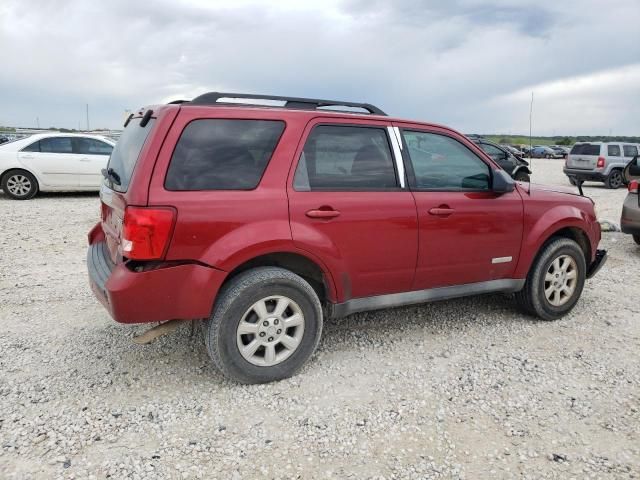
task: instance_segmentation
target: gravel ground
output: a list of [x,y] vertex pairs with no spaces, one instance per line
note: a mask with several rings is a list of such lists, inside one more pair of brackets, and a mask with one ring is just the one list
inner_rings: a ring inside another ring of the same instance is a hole
[[[87,233],[98,217],[99,199],[93,194],[44,195],[27,202],[13,202],[0,195],[0,478],[12,478],[387,478],[640,478],[640,337],[637,272],[640,268],[640,250],[626,234],[606,233],[602,243],[611,256],[606,266],[587,286],[578,305],[567,318],[550,324],[519,315],[510,296],[493,295],[355,315],[339,321],[328,322],[317,354],[295,378],[269,385],[243,387],[224,380],[211,366],[199,333],[192,333],[190,324],[148,346],[133,345],[131,336],[145,329],[113,323],[88,289],[84,259]],[[584,190],[595,199],[600,217],[618,223],[625,190],[610,191],[594,184]],[[534,181],[567,185],[560,160],[533,160]]]

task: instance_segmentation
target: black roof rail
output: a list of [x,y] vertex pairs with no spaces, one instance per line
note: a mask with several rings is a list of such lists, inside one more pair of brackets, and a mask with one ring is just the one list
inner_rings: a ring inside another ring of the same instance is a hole
[[263,107],[269,107],[270,105],[253,104],[250,102],[245,103],[227,102],[220,102],[219,99],[260,100],[280,101],[284,103],[284,108],[307,110],[315,110],[324,107],[338,107],[359,108],[364,110],[371,114],[382,115],[386,116],[386,113],[372,104],[306,98],[277,96],[235,93],[210,92],[201,95],[188,102],[192,105],[255,105]]

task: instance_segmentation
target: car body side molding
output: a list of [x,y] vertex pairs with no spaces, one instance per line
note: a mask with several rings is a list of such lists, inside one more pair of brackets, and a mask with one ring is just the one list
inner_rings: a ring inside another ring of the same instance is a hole
[[330,318],[341,318],[354,313],[373,310],[410,305],[474,295],[497,292],[511,293],[521,290],[525,283],[526,279],[499,279],[489,281],[458,285],[408,292],[382,295],[353,299],[343,303],[331,304],[329,314]]

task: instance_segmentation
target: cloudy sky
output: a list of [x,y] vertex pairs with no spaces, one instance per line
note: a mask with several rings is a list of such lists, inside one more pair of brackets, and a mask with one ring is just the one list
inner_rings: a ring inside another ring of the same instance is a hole
[[0,125],[23,126],[57,126],[75,128],[85,125],[85,103],[90,105],[91,127],[120,127],[126,109],[176,99],[188,99],[200,93],[213,90],[315,97],[369,102],[396,116],[444,123],[465,132],[528,133],[529,101],[534,90],[534,134],[640,134],[640,0],[500,0],[402,1],[378,0],[266,1],[164,0],[139,2],[127,0],[88,2],[80,0],[1,0],[0,5]]

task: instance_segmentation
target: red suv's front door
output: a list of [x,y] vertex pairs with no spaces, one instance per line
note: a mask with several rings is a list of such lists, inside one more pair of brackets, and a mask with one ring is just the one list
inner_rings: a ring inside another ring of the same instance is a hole
[[395,138],[387,123],[354,119],[316,118],[307,126],[288,183],[290,221],[293,239],[297,246],[318,256],[332,272],[337,289],[337,301],[410,290],[416,266],[418,228],[414,198],[400,179],[393,151],[399,152]]
[[509,278],[517,264],[523,229],[523,212],[522,199],[516,188],[513,192],[498,194],[491,191],[491,167],[472,143],[448,130],[435,128],[427,130],[422,126],[403,125],[404,152],[409,183],[416,201],[419,223],[419,253],[415,279],[412,289],[417,290]]

